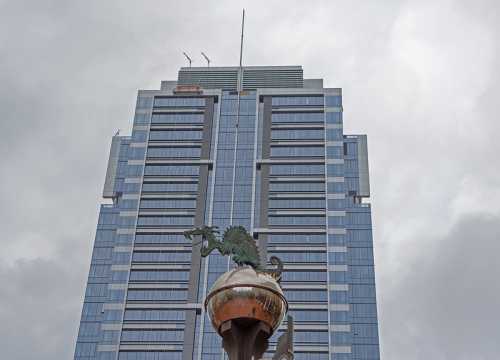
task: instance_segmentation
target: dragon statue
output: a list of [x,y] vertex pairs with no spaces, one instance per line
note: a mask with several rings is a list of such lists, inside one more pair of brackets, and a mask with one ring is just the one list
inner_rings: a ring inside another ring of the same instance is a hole
[[188,239],[192,241],[194,236],[201,236],[201,243],[206,244],[201,247],[201,256],[206,257],[214,250],[218,250],[221,255],[230,255],[235,263],[240,266],[249,265],[257,271],[269,274],[279,281],[281,278],[281,274],[283,269],[283,265],[280,259],[275,256],[270,257],[269,262],[273,265],[277,266],[277,270],[266,270],[261,264],[258,249],[254,239],[246,230],[243,226],[232,226],[227,228],[224,232],[221,240],[218,239],[219,232],[217,227],[203,226],[203,227],[184,232],[184,236]]

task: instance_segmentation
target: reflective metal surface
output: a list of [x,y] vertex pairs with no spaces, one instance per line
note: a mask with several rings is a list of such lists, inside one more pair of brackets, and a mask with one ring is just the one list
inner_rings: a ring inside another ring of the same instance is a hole
[[214,284],[205,302],[205,307],[215,329],[220,333],[220,326],[225,322],[230,320],[245,319],[258,321],[262,321],[274,330],[279,326],[288,309],[288,304],[277,281],[271,275],[256,272],[253,268],[249,266],[239,267],[223,274]]

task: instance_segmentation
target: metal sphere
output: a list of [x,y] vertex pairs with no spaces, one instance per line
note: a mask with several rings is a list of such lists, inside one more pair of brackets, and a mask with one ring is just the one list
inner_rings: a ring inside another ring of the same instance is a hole
[[255,271],[252,267],[248,266],[236,268],[223,274],[219,278],[214,284],[205,301],[205,308],[215,328],[220,335],[220,328],[223,323],[230,320],[238,320],[261,321],[270,327],[274,332],[278,327],[282,321],[288,309],[288,304],[278,283],[271,275]]

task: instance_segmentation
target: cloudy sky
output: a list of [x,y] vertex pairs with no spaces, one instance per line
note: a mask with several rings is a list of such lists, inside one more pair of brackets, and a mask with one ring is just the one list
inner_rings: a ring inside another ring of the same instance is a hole
[[245,65],[303,65],[306,77],[324,77],[326,86],[343,88],[346,133],[368,133],[382,359],[478,359],[497,359],[500,352],[500,284],[498,280],[500,244],[500,120],[497,114],[500,101],[500,4],[497,0],[343,1],[184,1],[50,1],[0,0],[0,145],[1,157],[0,198],[1,240],[0,265],[0,350],[2,359],[72,359],[111,137],[117,129],[129,134],[137,89],[157,89],[162,79],[175,79],[178,68],[186,64],[181,51],[191,53],[198,67],[204,64],[199,51],[207,52],[215,66],[238,64],[240,14],[242,6],[247,9]]

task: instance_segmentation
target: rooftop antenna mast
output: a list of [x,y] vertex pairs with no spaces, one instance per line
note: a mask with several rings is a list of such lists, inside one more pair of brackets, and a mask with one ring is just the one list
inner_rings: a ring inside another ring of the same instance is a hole
[[187,52],[183,52],[183,54],[187,59],[189,63],[189,67],[191,67],[192,63],[192,59],[185,53]]
[[210,67],[210,60],[207,55],[203,52],[201,52],[201,55],[204,57],[208,64],[208,67]]
[[242,91],[242,79],[243,75],[242,66],[243,46],[244,36],[244,29],[245,13],[245,9],[243,9],[242,14],[241,34],[240,48],[239,65],[239,74],[238,91]]

